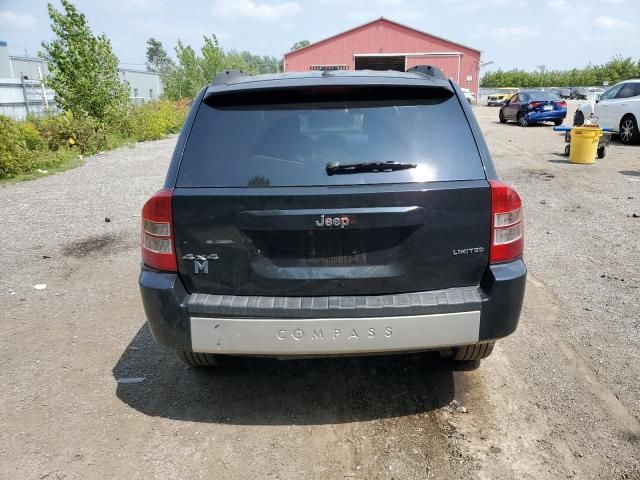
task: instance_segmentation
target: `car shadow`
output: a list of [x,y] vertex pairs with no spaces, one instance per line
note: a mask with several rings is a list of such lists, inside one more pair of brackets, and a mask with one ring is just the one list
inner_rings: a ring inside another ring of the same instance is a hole
[[552,155],[556,157],[561,157],[557,159],[549,159],[548,162],[551,163],[566,164],[570,164],[569,157],[566,155],[562,153],[553,152],[549,154]]
[[555,126],[551,123],[535,123],[531,124],[526,127],[521,127],[518,122],[514,121],[509,121],[505,123],[503,123],[498,120],[499,121],[492,122],[495,124],[514,127],[517,127],[525,129],[535,128],[542,127],[552,127]]
[[[454,363],[440,358],[437,352],[381,356],[286,360],[242,357],[226,358],[221,367],[210,369],[188,369],[177,357],[174,352],[157,344],[145,322],[122,354],[112,371],[117,383],[116,396],[131,407],[147,415],[187,421],[247,425],[309,425],[350,422],[402,416],[428,412],[449,404],[454,397]],[[477,368],[477,364],[462,365],[461,370]]]

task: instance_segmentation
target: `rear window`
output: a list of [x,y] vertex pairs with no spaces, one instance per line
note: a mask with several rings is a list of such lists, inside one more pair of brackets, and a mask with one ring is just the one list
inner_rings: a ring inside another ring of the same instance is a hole
[[[177,182],[178,187],[237,187],[312,186],[401,183],[454,180],[469,180],[485,178],[483,166],[467,120],[457,98],[441,92],[432,98],[407,99],[405,95],[395,100],[384,94],[378,101],[360,100],[363,95],[340,95],[339,100],[326,99],[309,101],[308,96],[303,96],[303,102],[270,104],[263,97],[261,102],[248,103],[246,94],[235,102],[227,96],[221,103],[201,103],[185,148]],[[389,161],[415,164],[416,168],[395,171],[350,173],[329,175],[326,169],[327,163],[352,164]],[[282,103],[282,92],[276,98]]]
[[559,95],[553,92],[543,91],[536,91],[534,92],[527,92],[528,98],[532,100],[553,101],[560,100]]

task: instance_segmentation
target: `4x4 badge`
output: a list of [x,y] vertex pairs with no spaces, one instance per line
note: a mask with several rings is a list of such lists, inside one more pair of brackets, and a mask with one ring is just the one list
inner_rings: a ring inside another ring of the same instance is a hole
[[214,253],[207,255],[201,255],[187,254],[182,257],[182,261],[183,260],[193,261],[194,269],[195,274],[201,273],[208,274],[208,260],[218,260],[219,256]]

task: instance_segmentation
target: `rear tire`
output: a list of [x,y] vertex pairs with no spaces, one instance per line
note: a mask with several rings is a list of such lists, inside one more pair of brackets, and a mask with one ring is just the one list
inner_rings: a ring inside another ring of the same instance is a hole
[[555,126],[559,126],[563,124],[563,119],[555,119],[553,122]]
[[177,352],[180,359],[188,366],[192,368],[213,367],[218,365],[217,359],[215,355],[207,353],[203,353],[188,351],[178,350]]
[[496,342],[489,342],[485,343],[469,345],[457,348],[454,352],[453,360],[458,361],[474,361],[481,360],[488,357],[492,352]]
[[583,125],[585,120],[584,113],[580,110],[578,110],[574,116],[574,125],[577,126],[581,126]]
[[521,113],[519,113],[517,117],[518,124],[523,127],[528,127],[529,125],[529,123],[525,115]]
[[500,123],[506,123],[507,121],[507,120],[504,116],[502,110],[500,110],[499,113],[499,119]]
[[633,115],[625,115],[622,119],[620,123],[620,139],[622,143],[628,145],[632,144],[637,143],[640,138],[640,133],[638,129],[638,125],[636,120]]

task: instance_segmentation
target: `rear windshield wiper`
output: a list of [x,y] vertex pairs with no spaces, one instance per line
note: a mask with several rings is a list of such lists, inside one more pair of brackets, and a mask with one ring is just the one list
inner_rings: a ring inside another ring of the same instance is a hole
[[376,162],[347,164],[341,164],[337,162],[331,162],[326,164],[326,171],[328,175],[341,174],[348,174],[364,172],[388,172],[416,168],[416,164],[403,163],[399,162],[389,161],[387,162]]

